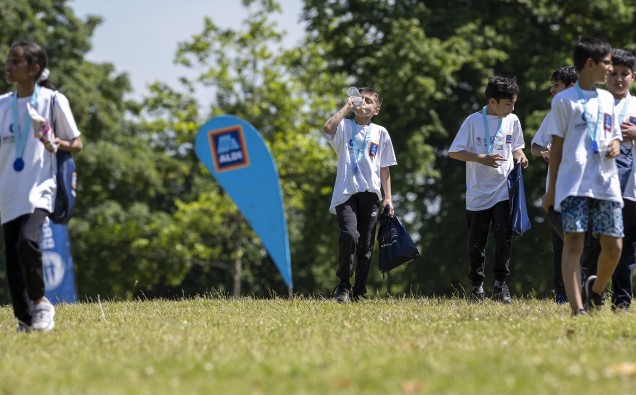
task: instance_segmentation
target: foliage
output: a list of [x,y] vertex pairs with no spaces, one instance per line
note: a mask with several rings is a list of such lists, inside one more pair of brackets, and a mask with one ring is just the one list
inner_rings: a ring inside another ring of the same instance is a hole
[[[438,1],[340,0],[326,3],[318,0],[306,0],[303,14],[311,41],[331,43],[325,56],[331,71],[349,73],[355,80],[372,85],[384,93],[386,103],[377,121],[385,124],[393,137],[399,165],[391,172],[395,191],[401,195],[396,208],[405,215],[408,229],[420,237],[424,257],[410,269],[396,272],[396,283],[436,293],[451,293],[466,283],[467,262],[464,190],[464,164],[448,159],[447,150],[462,121],[484,105],[483,90],[489,76],[495,74],[516,75],[521,89],[515,113],[520,117],[525,133],[527,156],[531,138],[549,107],[549,78],[553,69],[570,63],[571,51],[578,35],[598,36],[617,46],[633,46],[635,35],[633,28],[635,6],[632,1],[621,0],[576,2],[535,0],[513,1]],[[532,164],[524,176],[534,229],[513,242],[512,279],[517,289],[533,290],[543,295],[550,291],[551,246],[539,203],[543,192],[546,166],[540,159],[530,158]]]

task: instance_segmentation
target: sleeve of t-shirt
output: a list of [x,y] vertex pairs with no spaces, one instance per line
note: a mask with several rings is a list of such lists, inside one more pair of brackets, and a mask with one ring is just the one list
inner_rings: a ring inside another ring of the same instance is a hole
[[469,122],[469,118],[466,118],[461,126],[450,147],[449,152],[469,151],[470,146],[469,137],[472,134],[470,133],[471,123]]
[[78,128],[71,109],[68,99],[65,95],[58,92],[55,95],[55,104],[52,109],[54,112],[53,116],[54,124],[54,131],[56,136],[64,140],[71,140],[80,136],[81,134]]
[[521,149],[525,148],[525,142],[524,140],[522,128],[519,120],[516,116],[513,123],[513,132],[512,151],[516,151],[516,150],[521,148]]
[[551,111],[545,117],[535,135],[531,141],[531,145],[536,144],[541,146],[546,147],[551,143],[551,136],[549,132],[551,125]]
[[570,106],[563,100],[561,95],[557,94],[553,99],[551,104],[552,122],[551,120],[552,126],[549,131],[549,134],[564,138],[568,127],[569,119],[569,112],[571,112]]
[[396,158],[389,133],[383,128],[382,132],[382,151],[380,159],[380,167],[387,167],[392,166],[397,164]]

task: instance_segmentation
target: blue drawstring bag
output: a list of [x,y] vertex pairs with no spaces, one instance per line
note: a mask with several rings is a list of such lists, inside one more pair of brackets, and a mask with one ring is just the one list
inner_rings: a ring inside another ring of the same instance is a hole
[[507,183],[509,194],[509,210],[511,222],[512,237],[519,236],[531,228],[531,225],[527,209],[522,173],[522,168],[520,162],[514,166],[507,178]]
[[[54,211],[48,216],[55,224],[67,224],[71,217],[75,205],[77,181],[77,175],[75,163],[70,152],[59,150],[56,152],[57,170],[56,178],[57,182],[57,190],[54,205]],[[51,98],[50,120],[52,129],[55,131],[54,107],[55,97],[55,92]]]
[[387,272],[401,265],[412,263],[415,259],[419,258],[420,254],[411,237],[397,216],[391,216],[388,214],[390,209],[388,205],[384,210],[384,214],[380,216],[377,240],[379,244],[379,268],[382,273]]

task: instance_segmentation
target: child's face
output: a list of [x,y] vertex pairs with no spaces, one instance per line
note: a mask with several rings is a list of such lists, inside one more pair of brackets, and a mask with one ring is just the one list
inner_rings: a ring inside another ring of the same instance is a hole
[[550,92],[552,96],[554,96],[558,93],[564,90],[568,87],[563,81],[559,80],[553,80],[551,81],[551,85]]
[[27,60],[23,49],[20,45],[12,47],[9,53],[5,66],[5,78],[8,84],[12,84],[30,80],[34,80],[36,72],[39,70],[39,66],[30,65]]
[[620,97],[625,97],[634,79],[634,72],[629,68],[623,65],[613,65],[613,69],[609,73],[607,79],[608,90],[615,96]]
[[376,115],[380,112],[380,107],[378,103],[376,95],[373,93],[365,92],[361,94],[363,100],[363,104],[359,107],[355,107],[353,111],[356,116],[367,116],[371,117]]
[[611,53],[608,53],[605,57],[601,58],[598,62],[596,62],[589,58],[589,64],[591,68],[591,74],[593,78],[595,83],[602,83],[606,82],[608,73],[612,71]]
[[503,99],[497,100],[493,98],[489,99],[489,104],[493,112],[497,115],[501,117],[505,117],[514,111],[514,106],[518,97],[514,96],[512,100],[510,99]]

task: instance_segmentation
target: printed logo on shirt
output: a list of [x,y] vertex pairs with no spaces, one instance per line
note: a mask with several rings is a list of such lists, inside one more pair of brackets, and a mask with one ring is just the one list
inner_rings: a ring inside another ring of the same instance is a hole
[[512,136],[511,134],[507,134],[506,137],[506,144],[511,144],[512,142]]
[[369,152],[369,157],[374,158],[375,158],[379,145],[376,143],[372,142],[370,143]]
[[604,113],[604,129],[609,132],[612,128],[612,117],[610,114]]
[[13,125],[14,124],[10,124],[9,128],[10,132],[10,133],[14,134]]
[[250,163],[241,125],[236,125],[221,129],[210,131],[208,134],[216,172],[231,170],[248,166]]
[[348,149],[349,151],[353,151],[353,139],[350,139],[348,143]]

